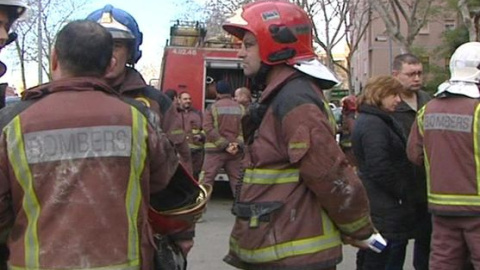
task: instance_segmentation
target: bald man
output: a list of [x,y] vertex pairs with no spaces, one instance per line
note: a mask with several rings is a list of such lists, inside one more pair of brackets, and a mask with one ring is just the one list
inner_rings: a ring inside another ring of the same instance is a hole
[[234,99],[236,101],[245,107],[248,107],[251,102],[251,93],[249,89],[245,87],[241,87],[235,90]]

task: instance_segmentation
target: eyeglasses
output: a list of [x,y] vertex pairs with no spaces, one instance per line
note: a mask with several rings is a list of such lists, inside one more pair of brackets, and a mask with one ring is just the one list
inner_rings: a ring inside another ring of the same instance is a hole
[[423,71],[414,71],[416,72],[405,73],[401,73],[410,78],[412,78],[417,77],[415,76],[422,77],[423,75]]

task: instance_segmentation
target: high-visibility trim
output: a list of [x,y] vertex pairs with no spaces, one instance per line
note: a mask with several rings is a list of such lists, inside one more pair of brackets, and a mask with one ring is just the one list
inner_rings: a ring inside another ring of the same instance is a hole
[[242,115],[243,113],[243,111],[241,107],[218,107],[216,111],[217,113],[217,115]]
[[228,141],[224,138],[222,137],[220,138],[214,142],[206,142],[204,145],[205,148],[218,148],[218,146],[226,144],[228,144]]
[[296,143],[291,143],[288,145],[289,149],[306,149],[308,148],[308,144],[303,142],[300,142]]
[[431,171],[428,155],[424,147],[425,159],[425,165],[427,176],[427,187],[428,201],[430,204],[434,204],[444,206],[480,206],[480,139],[480,106],[477,106],[474,113],[473,135],[474,155],[476,170],[477,194],[436,194],[431,191],[431,184],[430,169]]
[[7,126],[5,129],[6,134],[8,154],[15,176],[23,190],[24,194],[22,205],[24,211],[27,218],[28,223],[25,229],[24,243],[25,249],[25,264],[30,269],[38,269],[40,265],[39,260],[39,255],[40,251],[38,235],[38,221],[41,209],[39,202],[34,189],[33,178],[30,168],[27,161],[21,127],[20,116],[17,115]]
[[299,180],[299,169],[280,169],[282,170],[274,169],[262,169],[256,168],[254,169],[246,169],[244,176],[243,182],[250,184],[258,184],[267,185],[278,184],[297,183]]
[[349,233],[353,233],[368,225],[370,222],[370,218],[367,216],[365,216],[351,223],[345,224],[339,224],[337,223],[338,228],[343,232]]
[[474,153],[476,169],[477,194],[477,198],[478,198],[480,202],[480,137],[479,139],[480,133],[480,105],[477,105],[475,109],[474,118],[474,125],[473,137],[474,143]]
[[248,249],[242,248],[238,245],[238,241],[232,237],[230,239],[230,249],[243,261],[250,263],[264,263],[281,260],[288,257],[295,256],[305,255],[319,252],[341,245],[340,234],[337,230],[333,232],[320,236],[296,240],[282,243],[275,245],[257,249]]
[[198,145],[190,143],[188,144],[190,149],[202,149],[205,147],[202,145]]
[[480,206],[480,197],[478,194],[474,195],[450,195],[434,194],[430,194],[429,193],[428,198],[429,203],[441,205],[460,206]]
[[424,116],[426,108],[426,105],[425,105],[418,111],[417,116],[417,123],[421,136],[424,136]]
[[174,129],[176,130],[171,130],[170,133],[172,135],[179,135],[184,134],[184,130],[182,129]]
[[128,230],[128,265],[132,266],[136,266],[140,264],[140,246],[138,226],[138,216],[140,208],[142,193],[140,181],[146,160],[147,152],[147,138],[148,134],[147,127],[147,122],[143,115],[135,108],[131,106],[132,118],[132,151],[130,167],[130,173],[126,196],[126,210],[129,227]]
[[205,176],[205,172],[203,169],[199,174],[198,178],[200,179],[198,180],[200,184],[203,184],[204,182]]
[[[131,266],[127,264],[121,264],[123,265],[118,265],[102,267],[92,268],[93,267],[88,267],[89,270],[139,270],[140,266],[139,265],[135,266]],[[8,269],[13,270],[52,270],[50,269],[35,268],[27,267],[21,267],[10,265],[9,264]],[[71,268],[68,270],[84,270],[88,268],[86,268]]]

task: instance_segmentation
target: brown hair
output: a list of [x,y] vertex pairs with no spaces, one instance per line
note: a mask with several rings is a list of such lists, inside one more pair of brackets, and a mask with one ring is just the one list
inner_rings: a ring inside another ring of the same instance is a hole
[[393,63],[392,70],[401,71],[404,63],[413,65],[422,64],[419,58],[416,56],[410,53],[404,53],[406,54],[401,54],[396,56],[394,59]]
[[377,76],[369,79],[363,91],[358,98],[357,101],[358,106],[365,104],[380,107],[383,99],[391,95],[398,95],[402,92],[404,87],[398,80],[391,76]]

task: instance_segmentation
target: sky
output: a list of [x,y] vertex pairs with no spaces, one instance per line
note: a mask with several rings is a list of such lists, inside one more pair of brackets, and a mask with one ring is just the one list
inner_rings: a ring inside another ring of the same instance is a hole
[[[142,57],[138,62],[136,67],[140,70],[150,67],[155,67],[159,73],[164,46],[169,36],[170,27],[175,20],[179,18],[180,15],[185,13],[185,7],[178,5],[178,1],[172,0],[93,0],[82,9],[74,13],[71,19],[84,19],[87,15],[95,10],[103,8],[106,4],[110,4],[117,8],[123,9],[132,15],[136,20],[140,29],[143,33],[143,43],[140,48],[142,52]],[[14,56],[13,48],[5,48],[0,55],[0,60],[6,63],[8,67],[8,71],[0,80],[0,82],[7,82],[16,86],[20,84],[20,75],[19,68],[12,59]],[[30,66],[29,82],[30,86],[36,85],[38,81],[37,68],[37,63]],[[203,3],[205,0],[194,0],[199,3]],[[146,78],[147,81],[151,78]]]

